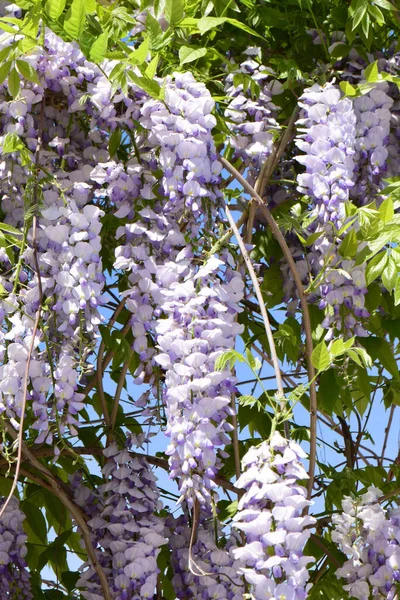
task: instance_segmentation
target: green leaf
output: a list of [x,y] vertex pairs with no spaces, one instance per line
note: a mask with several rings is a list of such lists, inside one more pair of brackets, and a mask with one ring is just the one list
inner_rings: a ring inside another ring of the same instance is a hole
[[206,55],[207,53],[207,48],[190,47],[186,46],[181,46],[179,53],[180,64],[183,65],[194,61]]
[[6,78],[9,74],[11,66],[11,61],[7,61],[7,62],[0,66],[0,84],[3,83]]
[[379,213],[381,220],[385,223],[389,222],[393,217],[394,215],[394,206],[393,199],[389,195],[382,203],[380,207],[379,208]]
[[329,348],[330,353],[335,357],[343,354],[348,351],[347,350],[353,346],[355,339],[354,337],[353,337],[349,339],[345,341],[344,342],[343,338],[339,338],[334,341],[333,342]]
[[203,35],[208,31],[216,28],[225,23],[228,23],[248,33],[253,36],[263,39],[265,39],[252,29],[243,23],[237,20],[232,18],[222,17],[203,17],[195,23],[199,30],[201,35]]
[[329,352],[325,342],[323,341],[315,347],[312,353],[311,359],[314,366],[318,371],[324,371],[330,366],[331,362],[331,356]]
[[400,303],[400,277],[398,277],[396,281],[396,283],[394,291],[394,302],[395,306],[399,305]]
[[368,375],[365,369],[359,368],[361,369],[357,369],[357,385],[359,389],[360,393],[360,397],[356,399],[356,407],[362,417],[369,404],[371,391],[371,387]]
[[159,56],[157,55],[156,54],[148,65],[145,71],[145,75],[151,79],[153,79],[155,76],[157,72],[157,68],[159,60]]
[[386,265],[382,272],[382,282],[386,289],[390,292],[392,291],[396,284],[398,276],[398,270],[394,259],[390,256]]
[[[110,157],[111,158],[115,155],[120,145],[122,134],[120,129],[118,127],[111,135],[109,141],[109,146],[108,146]],[[104,328],[108,331],[109,332],[108,328]]]
[[398,9],[388,0],[374,0],[374,4],[386,10],[388,10],[391,12],[398,12]]
[[243,395],[238,398],[239,404],[240,404],[244,406],[249,405],[254,405],[257,401],[257,400],[254,396],[250,395]]
[[346,96],[353,96],[357,95],[357,91],[355,87],[350,84],[350,83],[346,81],[342,81],[341,83],[340,81],[340,87]]
[[259,359],[254,357],[248,348],[247,347],[245,351],[246,355],[247,361],[250,367],[254,372],[259,370],[261,367],[261,363]]
[[104,58],[107,51],[108,45],[108,32],[105,31],[99,35],[97,39],[93,44],[90,49],[90,60],[97,63],[101,62]]
[[388,342],[384,339],[373,336],[365,338],[360,338],[360,341],[374,361],[377,360],[392,376],[398,378],[399,374],[397,363],[392,350]]
[[340,255],[344,258],[352,258],[356,256],[358,247],[358,243],[356,231],[352,228],[345,236],[338,250]]
[[16,63],[18,70],[23,77],[29,81],[36,83],[39,83],[39,79],[36,71],[32,66],[31,64],[26,61],[17,59]]
[[218,503],[218,507],[219,511],[218,514],[218,518],[223,522],[227,521],[233,518],[237,512],[238,508],[238,501],[220,500]]
[[61,574],[61,581],[62,583],[68,591],[68,592],[72,592],[75,588],[78,580],[81,574],[77,571],[66,571],[62,573]]
[[161,90],[160,86],[156,81],[149,78],[145,76],[140,77],[132,72],[129,72],[129,76],[132,81],[142,89],[148,93],[152,97],[158,99],[161,95]]
[[333,369],[328,369],[321,374],[320,379],[320,383],[318,391],[318,403],[321,407],[323,411],[330,415],[336,410],[340,409],[341,405],[339,401],[340,394],[340,390],[335,377],[335,373]]
[[47,0],[45,5],[45,9],[47,14],[51,20],[57,20],[60,16],[62,13],[64,9],[66,4],[66,0]]
[[146,31],[149,36],[150,42],[152,48],[157,46],[161,40],[163,36],[163,32],[161,27],[158,21],[148,12],[146,19]]
[[47,544],[47,527],[45,519],[43,514],[41,510],[36,506],[30,502],[24,501],[22,504],[22,509],[26,516],[30,527],[37,537],[43,544]]
[[358,1],[358,5],[354,13],[353,17],[352,30],[354,31],[361,22],[363,19],[365,14],[366,14],[368,7],[368,2],[363,1],[359,2]]
[[243,362],[246,360],[240,353],[233,349],[231,349],[224,352],[216,359],[215,363],[215,367],[214,367],[216,371],[221,371],[225,369],[228,363],[230,363],[230,368],[232,368],[236,361]]
[[358,365],[362,367],[370,368],[372,366],[372,362],[371,358],[364,348],[357,347],[347,350],[346,354]]
[[385,252],[381,252],[375,255],[368,263],[366,270],[366,282],[368,286],[371,283],[380,276],[384,269],[387,263],[388,259],[388,254]]
[[169,24],[173,26],[181,21],[184,15],[184,0],[166,0],[164,11],[164,15]]
[[8,78],[8,87],[10,94],[13,98],[17,97],[20,90],[20,77],[15,67],[13,67],[10,72]]
[[129,62],[133,64],[142,64],[146,59],[149,52],[150,42],[150,38],[146,38],[140,45],[138,48],[131,52],[128,58]]
[[373,83],[377,81],[379,73],[378,68],[378,61],[375,61],[375,62],[371,64],[365,69],[365,73],[364,74],[365,78],[368,83]]
[[78,40],[80,36],[83,31],[85,23],[85,0],[73,0],[72,4],[66,14],[64,22],[64,31],[71,36],[73,40]]
[[371,4],[368,8],[368,11],[370,15],[379,25],[383,25],[385,21],[384,15],[383,14],[380,9],[376,6]]
[[0,230],[1,230],[13,235],[13,236],[20,237],[22,236],[22,232],[19,230],[8,224],[4,223],[0,223]]

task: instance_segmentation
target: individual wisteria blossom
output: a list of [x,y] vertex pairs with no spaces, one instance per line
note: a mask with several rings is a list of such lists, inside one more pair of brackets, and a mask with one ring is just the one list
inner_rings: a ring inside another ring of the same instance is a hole
[[232,557],[232,549],[237,547],[238,539],[231,533],[224,547],[217,546],[215,539],[215,524],[213,518],[209,515],[202,515],[195,541],[191,549],[191,570],[189,566],[189,553],[191,530],[187,513],[185,512],[177,518],[171,516],[166,521],[166,534],[171,552],[171,564],[173,571],[172,583],[177,600],[241,600],[245,591],[243,576],[238,573],[241,563]]
[[[89,490],[77,479],[72,480],[75,500],[90,518],[88,523],[93,535],[93,540],[100,563],[107,578],[113,600],[135,600],[139,598],[153,598],[157,583],[158,568],[157,559],[161,546],[166,543],[164,536],[164,522],[156,513],[162,508],[156,483],[156,479],[144,455],[132,455],[129,451],[142,445],[147,439],[141,434],[127,439],[125,446],[121,451],[114,442],[103,451],[107,460],[102,470],[105,481],[96,491]],[[82,595],[86,600],[102,600],[101,587],[96,573],[91,563],[85,563],[76,586],[83,588]]]
[[349,558],[336,572],[337,576],[347,580],[344,590],[348,591],[351,596],[360,600],[378,599],[392,600],[397,597],[398,585],[400,578],[400,548],[399,544],[400,528],[400,509],[385,510],[379,502],[379,498],[384,494],[377,488],[371,485],[366,492],[357,498],[345,497],[342,502],[343,513],[332,515],[333,528],[332,539]]
[[[230,144],[234,149],[234,157],[242,159],[244,164],[248,169],[248,181],[254,185],[261,168],[272,151],[275,137],[280,128],[276,118],[278,109],[273,102],[273,94],[278,94],[281,90],[281,86],[278,81],[271,79],[272,71],[260,63],[260,49],[251,47],[244,52],[245,58],[237,70],[228,74],[225,80],[225,91],[227,96],[228,104],[224,114],[227,120],[227,125],[232,133],[228,138]],[[240,75],[246,75],[247,88],[242,81],[235,84],[235,77],[240,79]],[[255,90],[249,78],[259,89]]]
[[[23,522],[25,518],[24,513],[20,510],[17,498],[13,496],[0,520],[0,595],[3,600],[33,600],[30,583],[30,576],[25,558],[27,554],[26,542],[27,538],[23,528]],[[0,500],[0,508],[3,504],[4,498]]]
[[238,512],[235,516],[233,526],[243,532],[246,538],[245,546],[232,550],[234,558],[242,561],[246,565],[239,570],[251,587],[250,597],[255,600],[305,600],[310,586],[307,582],[309,578],[308,566],[314,559],[303,554],[303,548],[311,533],[309,527],[315,523],[315,518],[309,515],[302,516],[303,509],[311,504],[307,499],[307,490],[298,482],[308,477],[301,461],[307,455],[297,443],[285,439],[276,431],[269,441],[265,441],[249,450],[243,459],[243,472],[235,486],[245,491],[238,504]]

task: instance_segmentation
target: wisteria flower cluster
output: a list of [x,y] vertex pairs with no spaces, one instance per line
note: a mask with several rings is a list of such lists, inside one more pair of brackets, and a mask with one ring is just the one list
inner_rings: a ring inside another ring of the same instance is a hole
[[[133,600],[139,598],[152,598],[157,584],[157,575],[159,571],[156,560],[161,547],[166,541],[164,537],[164,521],[155,514],[163,507],[159,501],[156,480],[144,456],[130,454],[130,450],[142,445],[145,441],[145,436],[142,434],[129,438],[125,447],[121,451],[114,442],[103,451],[108,460],[102,470],[105,481],[96,492],[82,485],[79,479],[72,481],[75,499],[90,518],[88,523],[93,533],[93,539],[99,559],[109,582],[109,586],[115,600]],[[92,565],[88,563],[81,567],[83,571],[77,585],[85,589],[81,594],[88,600],[100,600],[102,596],[99,581]]]
[[[211,131],[216,121],[211,114],[213,102],[208,91],[189,74],[176,74],[165,81],[165,104],[150,99],[142,104],[138,119],[145,132],[137,142],[145,148],[139,164],[135,157],[128,165],[126,170],[116,163],[100,164],[90,176],[105,187],[98,194],[107,194],[117,205],[116,216],[128,221],[117,230],[117,237],[125,242],[116,249],[115,268],[127,271],[130,286],[122,293],[127,299],[126,305],[132,316],[133,350],[139,355],[140,363],[136,375],[136,382],[155,381],[155,367],[166,373],[163,391],[167,420],[166,434],[172,438],[166,453],[170,455],[171,476],[179,479],[182,496],[192,502],[195,494],[204,504],[214,486],[213,480],[221,463],[215,449],[229,442],[227,434],[231,427],[225,420],[230,414],[230,396],[234,389],[235,380],[229,371],[215,372],[215,362],[221,353],[234,346],[236,336],[243,328],[235,321],[243,291],[243,283],[240,275],[234,272],[232,259],[227,252],[221,257],[231,263],[225,268],[225,261],[211,256],[200,269],[193,261],[195,255],[202,251],[201,231],[205,221],[216,218],[220,192],[217,187],[221,166],[216,157]],[[161,169],[164,175],[158,182],[153,173]]]
[[348,582],[344,587],[353,597],[362,600],[368,600],[368,598],[393,600],[397,596],[398,586],[400,579],[400,548],[399,543],[400,529],[400,513],[398,508],[389,511],[384,509],[378,499],[384,494],[377,488],[371,485],[366,492],[357,498],[345,497],[342,502],[343,513],[332,516],[334,527],[332,534],[332,539],[349,558],[336,572],[338,577],[342,577]]
[[[91,205],[93,188],[88,177],[95,163],[105,155],[104,145],[99,130],[88,133],[72,116],[77,109],[74,105],[78,89],[87,90],[87,81],[100,76],[101,72],[93,64],[90,71],[83,55],[76,46],[63,42],[52,33],[46,33],[43,51],[29,54],[29,63],[37,74],[40,84],[22,80],[21,94],[17,99],[1,104],[1,131],[3,144],[10,135],[18,136],[34,156],[39,151],[41,170],[33,182],[29,165],[22,164],[19,152],[7,155],[2,163],[2,207],[8,223],[25,230],[15,278],[6,254],[1,258],[7,276],[2,275],[2,286],[15,295],[15,301],[2,300],[1,316],[12,322],[12,329],[1,333],[3,351],[9,360],[2,367],[2,409],[11,417],[20,417],[23,391],[22,383],[36,313],[41,305],[41,323],[37,333],[30,369],[30,390],[28,396],[35,418],[33,429],[38,431],[37,443],[52,443],[54,430],[61,436],[66,428],[75,433],[83,397],[78,391],[79,380],[89,369],[88,356],[94,347],[98,326],[102,319],[99,312],[104,281],[100,256],[100,220],[104,213],[99,207]],[[36,233],[33,241],[32,219],[26,218],[30,211],[36,214]]]
[[[7,507],[0,520],[0,594],[3,599],[24,600],[33,600],[30,584],[30,576],[25,559],[27,552],[26,542],[27,538],[23,528],[23,523],[25,516],[19,507],[19,503],[16,497],[13,497]],[[4,498],[0,505],[3,505]]]
[[[271,70],[260,64],[260,49],[255,47],[245,51],[245,59],[237,70],[226,76],[225,89],[228,100],[228,106],[225,112],[228,127],[232,131],[229,140],[230,144],[234,149],[234,158],[241,158],[248,171],[248,181],[254,184],[260,172],[261,168],[272,151],[275,136],[279,130],[279,126],[276,120],[277,108],[273,103],[273,94],[277,94],[281,91],[279,83],[275,80],[271,80]],[[249,84],[246,89],[243,83],[235,84],[235,77],[241,74],[245,75],[259,86],[259,90],[256,94]]]
[[[295,159],[306,167],[306,172],[298,175],[298,189],[310,198],[312,222],[308,229],[308,235],[315,234],[316,238],[307,252],[299,247],[294,251],[300,274],[306,286],[313,283],[313,290],[309,300],[316,302],[321,309],[325,310],[326,316],[322,324],[327,330],[326,339],[332,338],[336,329],[348,335],[366,336],[361,320],[369,316],[365,306],[366,283],[365,278],[365,264],[357,265],[353,259],[343,260],[338,250],[347,228],[342,229],[347,220],[346,207],[356,181],[357,150],[359,146],[360,116],[355,107],[356,100],[365,101],[366,97],[357,98],[354,103],[348,98],[343,98],[340,90],[333,83],[323,86],[315,85],[305,91],[300,103],[303,109],[299,123],[302,134],[296,138],[295,144],[304,152]],[[294,291],[287,267],[283,267],[286,273],[285,290],[288,299]],[[365,124],[361,127],[365,133]]]
[[282,437],[279,433],[275,432],[269,441],[262,442],[258,447],[252,447],[244,457],[243,462],[244,471],[235,485],[245,491],[239,502],[233,525],[246,535],[246,543],[242,548],[232,549],[234,558],[242,561],[245,565],[240,571],[251,586],[251,597],[255,600],[273,599],[304,600],[310,587],[307,583],[309,577],[308,566],[314,559],[303,554],[304,546],[311,534],[309,527],[315,523],[314,517],[307,515],[302,517],[303,509],[312,504],[307,499],[306,489],[298,482],[308,477],[301,461],[306,455],[299,445]]

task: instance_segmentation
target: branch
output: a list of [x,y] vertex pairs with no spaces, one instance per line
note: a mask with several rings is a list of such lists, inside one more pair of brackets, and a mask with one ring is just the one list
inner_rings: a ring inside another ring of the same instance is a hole
[[265,205],[262,199],[241,175],[223,156],[219,158],[225,168],[232,174],[243,187],[255,200],[263,213],[268,224],[275,238],[278,242],[286,259],[294,281],[299,297],[301,307],[303,314],[303,320],[306,342],[306,351],[308,378],[310,383],[310,448],[309,463],[308,498],[310,497],[313,487],[316,458],[317,414],[317,397],[315,381],[315,370],[311,360],[313,348],[312,331],[309,309],[306,297],[301,279],[297,271],[295,263],[289,248],[283,235],[269,210]]
[[115,395],[110,424],[109,427],[110,431],[109,432],[109,442],[113,434],[113,432],[115,427],[117,416],[119,403],[121,395],[125,381],[127,372],[129,367],[129,362],[125,361],[122,368],[117,387]]
[[[145,454],[138,452],[134,452],[130,450],[129,453],[133,456],[140,458],[145,458],[149,464],[163,469],[167,471],[169,470],[168,460],[163,458]],[[75,454],[80,455],[103,456],[103,448],[99,447],[74,447],[73,449]],[[54,449],[47,447],[30,449],[30,455],[36,458],[54,457]],[[233,492],[237,494],[239,490],[230,482],[221,477],[214,478],[216,484],[222,488]],[[0,467],[9,463],[5,459],[0,459]],[[26,476],[31,472],[27,471],[23,474]],[[63,485],[60,481],[58,485]],[[242,494],[241,489],[239,494]]]
[[[98,374],[97,376],[97,372],[89,381],[81,393],[87,396],[90,392],[96,385]],[[103,374],[108,365],[111,361],[114,355],[114,350],[109,350],[106,354],[101,367],[101,371]],[[128,333],[128,332],[131,327],[130,318],[121,331],[121,333],[123,336]]]
[[380,466],[382,466],[386,449],[389,435],[391,427],[393,420],[394,413],[396,406],[392,404],[390,411],[390,413],[387,425],[385,429],[385,435],[382,448],[380,460],[379,459]]

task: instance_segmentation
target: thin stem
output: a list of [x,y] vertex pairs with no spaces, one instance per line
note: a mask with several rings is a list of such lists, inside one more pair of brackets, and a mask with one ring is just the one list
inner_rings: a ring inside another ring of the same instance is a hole
[[379,462],[380,466],[382,466],[386,449],[389,435],[391,427],[396,406],[392,404],[390,411],[389,417],[387,425],[385,429],[385,435],[382,448],[381,455]]
[[[102,411],[104,415],[105,422],[107,427],[111,429],[111,422],[104,391],[103,384],[103,354],[105,347],[103,338],[100,343],[97,357],[96,368],[96,378],[97,388],[99,395]],[[108,326],[108,330],[110,331],[124,307],[126,302],[126,298],[124,298],[119,304],[113,315],[110,320]]]
[[119,403],[121,395],[126,378],[127,373],[129,366],[129,362],[125,361],[122,368],[117,387],[114,400],[112,411],[110,424],[109,441],[111,440],[115,426],[118,412]]
[[307,368],[310,385],[310,442],[309,465],[309,478],[307,486],[308,494],[310,498],[313,487],[316,457],[317,415],[317,395],[315,381],[315,370],[311,358],[313,346],[311,320],[307,301],[301,279],[297,271],[295,263],[289,248],[283,235],[269,210],[265,205],[262,199],[255,191],[252,187],[241,175],[224,157],[220,157],[222,164],[237,180],[243,187],[257,202],[262,211],[269,226],[275,238],[278,242],[286,259],[294,281],[299,297],[301,307],[303,314],[303,320],[306,342],[306,348]]
[[228,220],[238,242],[239,247],[242,254],[254,287],[254,289],[260,308],[269,345],[276,379],[279,398],[281,402],[284,398],[284,393],[278,357],[277,356],[275,343],[268,315],[258,280],[250,257],[233,217],[228,207],[226,205],[225,209]]
[[231,395],[232,420],[232,424],[233,428],[232,433],[232,440],[234,453],[235,469],[236,479],[238,480],[241,474],[240,465],[239,439],[238,434],[238,424],[236,406],[235,398],[235,394]]

